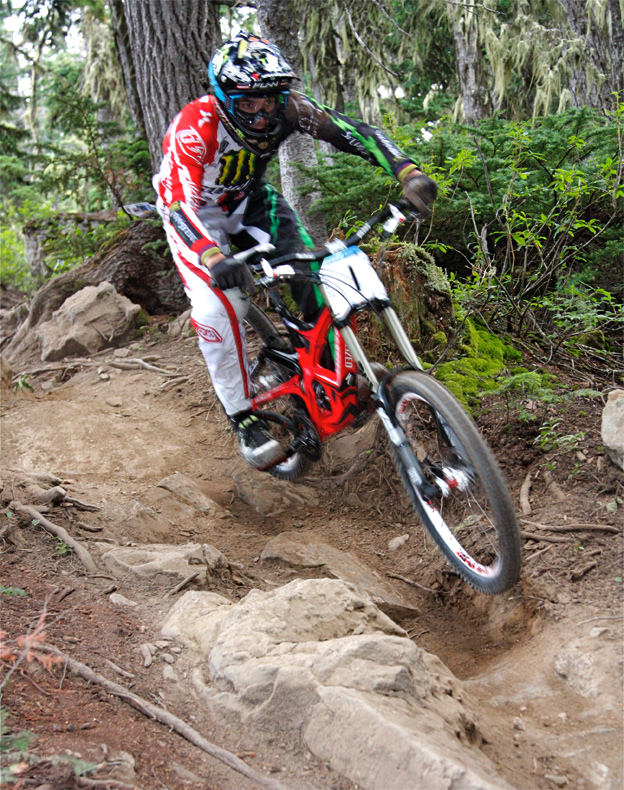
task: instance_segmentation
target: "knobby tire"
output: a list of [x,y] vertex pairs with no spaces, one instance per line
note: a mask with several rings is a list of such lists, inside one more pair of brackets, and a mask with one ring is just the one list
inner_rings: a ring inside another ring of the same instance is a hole
[[478,591],[489,594],[501,593],[514,585],[519,579],[521,564],[521,543],[515,512],[505,481],[490,450],[469,416],[446,388],[425,372],[407,371],[398,374],[388,385],[391,405],[429,482],[441,479],[452,483],[445,489],[442,484],[442,495],[428,500],[410,478],[398,452],[392,448],[395,465],[413,506],[427,530],[448,561],[459,574]]

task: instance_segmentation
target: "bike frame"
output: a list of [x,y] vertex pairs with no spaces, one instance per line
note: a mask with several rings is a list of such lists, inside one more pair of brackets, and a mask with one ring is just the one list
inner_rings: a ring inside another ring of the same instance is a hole
[[[333,369],[329,369],[322,364],[323,353],[332,340],[331,331],[334,327],[333,317],[326,306],[311,329],[295,328],[289,320],[290,332],[297,334],[295,354],[282,352],[264,347],[262,352],[265,359],[271,359],[296,372],[288,381],[252,399],[252,408],[256,409],[285,396],[296,396],[302,399],[321,440],[339,432],[352,422],[361,409],[357,396],[357,365],[340,331],[333,332]],[[356,322],[352,318],[353,328]]]
[[[406,437],[389,404],[385,384],[392,374],[385,375],[382,383],[377,379],[366,354],[355,334],[355,317],[358,312],[372,309],[380,316],[409,367],[418,370],[424,369],[388,297],[375,298],[354,308],[340,319],[331,308],[332,301],[326,286],[318,275],[312,277],[323,298],[325,308],[312,328],[293,317],[275,287],[280,281],[296,274],[291,267],[282,275],[266,261],[261,261],[265,277],[262,281],[291,335],[296,353],[289,353],[265,347],[261,350],[265,358],[272,359],[293,371],[292,379],[252,398],[252,408],[256,409],[285,396],[293,395],[302,399],[321,441],[341,431],[352,422],[362,407],[357,398],[357,375],[358,368],[366,379],[371,390],[371,400],[412,482],[423,496],[430,498],[440,491],[428,483]],[[355,244],[382,218],[393,217],[383,226],[388,238],[404,217],[391,205],[387,210],[373,218],[347,240]],[[320,363],[331,329],[336,329],[334,339],[334,370],[329,370]],[[295,254],[292,259],[311,260],[304,254]],[[333,252],[327,244],[327,254]]]

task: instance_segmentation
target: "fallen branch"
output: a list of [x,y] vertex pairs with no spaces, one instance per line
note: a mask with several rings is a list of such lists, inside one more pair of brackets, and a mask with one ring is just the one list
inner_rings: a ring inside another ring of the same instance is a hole
[[85,511],[96,512],[101,510],[101,508],[95,505],[83,502],[79,500],[69,496],[65,496],[62,504],[66,505],[70,505],[74,507],[79,510]]
[[190,575],[169,591],[164,595],[163,600],[165,600],[181,590],[199,576],[199,572],[197,571]]
[[9,506],[11,510],[21,513],[26,516],[31,520],[37,520],[42,527],[49,532],[59,538],[68,546],[70,546],[76,555],[87,569],[92,572],[97,572],[97,567],[89,551],[81,544],[69,535],[69,534],[64,528],[54,524],[48,520],[38,511],[17,501],[12,501]]
[[548,488],[556,499],[561,502],[564,502],[568,500],[568,497],[558,484],[554,479],[550,471],[546,471],[544,474],[544,478]]
[[532,483],[532,476],[530,472],[528,472],[522,485],[520,492],[520,504],[522,515],[530,515],[532,511],[529,496]]
[[189,380],[189,376],[181,376],[174,378],[170,379],[159,386],[160,391],[167,391],[174,388],[179,385],[183,384]]
[[551,549],[553,544],[550,544],[545,547],[536,551],[524,560],[524,564],[526,565],[537,557]]
[[65,663],[70,672],[81,677],[90,683],[97,684],[110,693],[126,702],[146,716],[163,724],[196,746],[258,784],[271,790],[286,790],[284,785],[266,776],[248,765],[231,752],[209,741],[183,720],[114,682],[108,680],[94,671],[86,665],[73,659],[69,656],[56,648],[49,646],[44,646],[45,651],[59,656]]
[[96,779],[90,779],[86,777],[76,777],[75,780],[79,787],[86,788],[90,788],[94,790],[139,790],[137,785],[131,785],[117,780],[105,779],[100,780]]
[[582,625],[590,622],[604,620],[620,620],[624,619],[623,614],[618,616],[598,616],[587,619],[579,622],[577,625]]
[[525,518],[521,518],[522,522],[546,531],[561,532],[588,531],[599,531],[614,534],[621,534],[622,531],[618,528],[610,525],[580,523],[560,526],[545,525],[540,523],[531,521]]
[[104,363],[111,367],[123,370],[132,370],[140,368],[152,371],[171,378],[180,376],[179,372],[172,372],[148,363],[141,359],[136,358],[134,359],[119,361],[108,360]]
[[538,534],[528,532],[520,530],[519,533],[522,538],[539,542],[560,543],[570,543],[567,539],[562,537],[546,536]]
[[597,567],[598,563],[594,560],[589,563],[577,571],[572,571],[570,577],[571,581],[578,581],[582,579],[588,572]]
[[105,657],[105,662],[117,673],[122,676],[129,679],[133,679],[135,676],[134,674],[123,669],[112,661],[106,658]]
[[439,593],[432,589],[426,587],[408,578],[401,575],[389,572],[385,574],[390,578],[398,579],[412,586],[414,586],[427,592],[437,595]]

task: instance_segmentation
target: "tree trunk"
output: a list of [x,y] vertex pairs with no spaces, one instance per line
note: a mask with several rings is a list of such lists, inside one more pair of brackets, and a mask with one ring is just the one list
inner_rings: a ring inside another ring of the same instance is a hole
[[475,125],[490,114],[490,103],[483,66],[483,55],[480,44],[477,23],[473,17],[464,12],[453,20],[453,35],[458,77],[463,108],[463,121],[470,125]]
[[585,42],[585,47],[570,78],[569,85],[572,97],[572,105],[576,107],[587,106],[598,109],[604,109],[613,103],[612,92],[624,92],[624,33],[622,9],[618,0],[607,0],[602,8],[603,13],[602,18],[596,19],[596,11],[588,17],[589,5],[577,0],[559,0],[565,10],[572,31]]
[[[314,139],[307,135],[295,133],[280,146],[279,154],[282,188],[284,196],[298,214],[316,244],[322,244],[327,238],[327,228],[324,213],[310,210],[310,206],[320,197],[320,186],[304,195],[300,193],[303,187],[309,187],[311,178],[300,171],[297,164],[312,167],[317,165],[317,160]],[[294,5],[283,0],[257,0],[257,11],[259,23],[264,35],[275,43],[298,75],[302,75],[303,65],[297,37],[297,28]],[[301,89],[300,83],[294,86]]]
[[184,105],[205,92],[207,83],[207,65],[221,39],[219,23],[219,4],[210,0],[183,0],[152,2],[141,0],[109,0],[115,31],[116,40],[132,114],[138,127],[144,129],[154,171],[159,168],[162,157],[162,140],[171,121]]

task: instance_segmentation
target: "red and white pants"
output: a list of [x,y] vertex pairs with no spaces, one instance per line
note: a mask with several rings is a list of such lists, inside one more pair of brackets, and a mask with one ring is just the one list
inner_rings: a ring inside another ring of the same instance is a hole
[[[211,285],[209,270],[198,261],[198,255],[187,247],[169,221],[167,211],[159,206],[170,248],[191,305],[191,322],[197,332],[200,349],[205,359],[215,392],[228,415],[249,409],[251,404],[249,387],[248,368],[243,321],[249,306],[249,298],[236,288],[223,291]],[[226,256],[230,250],[227,238],[244,230],[252,235],[257,243],[267,242],[271,239],[268,233],[258,228],[243,227],[242,220],[245,207],[243,202],[229,217],[218,206],[209,206],[198,212],[199,219]]]
[[[215,391],[227,414],[232,415],[251,407],[248,369],[243,321],[249,305],[249,299],[237,288],[222,291],[211,286],[209,272],[198,260],[198,256],[182,240],[169,220],[167,207],[159,200],[157,204],[173,256],[191,304],[191,320],[199,338],[199,345],[207,365]],[[263,184],[227,214],[218,206],[209,204],[197,211],[197,217],[209,237],[214,240],[226,256],[230,251],[230,239],[241,249],[247,249],[256,244],[271,242],[277,247],[277,254],[312,247],[312,242],[287,201],[268,184]],[[313,287],[305,285],[297,287],[293,285],[292,290],[294,298],[304,311],[311,314],[317,309]]]

